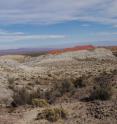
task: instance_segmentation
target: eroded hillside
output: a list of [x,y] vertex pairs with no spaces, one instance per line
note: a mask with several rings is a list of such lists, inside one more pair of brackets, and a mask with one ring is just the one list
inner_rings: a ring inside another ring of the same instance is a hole
[[0,57],[0,102],[1,106],[0,119],[1,124],[43,124],[47,123],[66,124],[100,124],[98,123],[107,124],[116,124],[117,122],[117,88],[117,58],[113,55],[111,51],[101,48],[96,48],[98,49],[91,50],[73,51],[55,55],[52,54],[42,55],[38,57],[20,56],[6,56]]

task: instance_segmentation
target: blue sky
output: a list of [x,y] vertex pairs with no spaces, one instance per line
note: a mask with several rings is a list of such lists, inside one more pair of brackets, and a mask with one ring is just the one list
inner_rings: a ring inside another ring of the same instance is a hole
[[101,45],[117,45],[117,0],[8,0],[0,0],[0,49],[23,48],[38,47],[42,48],[61,47],[66,47],[70,46],[86,44]]

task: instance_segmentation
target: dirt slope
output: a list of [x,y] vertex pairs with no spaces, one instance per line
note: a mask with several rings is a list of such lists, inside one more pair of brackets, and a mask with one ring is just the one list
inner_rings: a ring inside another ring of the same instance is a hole
[[[43,112],[44,109],[57,107],[61,108],[61,105],[67,112],[67,119],[59,119],[52,123],[58,124],[116,124],[117,122],[117,78],[117,58],[113,55],[111,51],[102,48],[98,48],[94,50],[71,51],[60,54],[54,55],[50,54],[44,55],[37,57],[28,58],[24,56],[4,56],[0,57],[0,124],[50,124],[51,122],[45,118],[37,120],[36,119],[39,112]],[[110,85],[113,93],[111,99],[103,101],[104,100],[89,100],[90,95],[96,87],[102,84],[102,82]],[[36,107],[30,104],[29,93],[33,93],[31,97],[37,98],[46,99],[49,104],[49,106],[40,107]],[[14,94],[17,94],[18,92],[17,98],[20,99],[20,104],[17,102],[16,97],[14,99]],[[13,108],[14,104],[12,103],[15,102],[17,107]]]

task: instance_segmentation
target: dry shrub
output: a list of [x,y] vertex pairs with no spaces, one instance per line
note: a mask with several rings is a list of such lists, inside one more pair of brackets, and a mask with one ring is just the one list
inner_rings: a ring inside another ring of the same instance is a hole
[[15,78],[13,77],[8,77],[8,88],[13,90],[14,88]]
[[93,89],[93,93],[92,91],[90,98],[93,100],[97,99],[100,100],[109,100],[111,98],[112,94],[111,88],[107,86],[105,87],[101,86],[97,86]]
[[109,100],[111,98],[112,94],[112,89],[111,82],[107,80],[111,78],[111,75],[108,75],[104,73],[103,74],[95,79],[95,84],[92,92],[91,93],[90,98],[93,100],[97,99],[100,100]]
[[73,94],[75,92],[75,88],[73,83],[71,82],[73,81],[68,80],[70,81],[66,80],[63,80],[65,81],[59,81],[54,84],[53,88],[45,93],[46,100],[47,98],[49,102],[49,103],[53,103],[56,99],[58,97],[62,97],[64,94],[69,92],[69,93]]
[[8,77],[8,82],[10,86],[10,84],[13,85],[15,81],[14,77]]
[[46,109],[44,110],[40,113],[38,113],[36,120],[45,119],[51,122],[55,122],[60,119],[66,119],[67,117],[67,112],[62,108],[51,108],[53,109],[49,108],[51,109]]
[[73,83],[69,80],[65,80],[60,82],[55,83],[54,88],[54,90],[59,90],[57,91],[61,93],[61,95],[62,95],[67,92],[71,92],[74,88],[74,87]]
[[41,99],[35,98],[36,99],[32,99],[32,105],[38,107],[47,107],[49,105],[47,101],[45,99]]
[[18,90],[15,90],[13,98],[15,103],[18,105],[21,105],[32,104],[32,99],[37,98],[41,97],[40,96],[40,89],[35,90],[31,91],[27,90],[25,87],[21,87],[23,88],[19,88]]
[[86,86],[86,78],[87,77],[83,76],[79,78],[74,81],[74,84],[75,88],[81,88]]
[[62,97],[63,96],[67,93],[68,93],[67,96],[69,93],[70,98],[73,94],[74,96],[74,94],[77,90],[79,88],[85,87],[87,82],[87,77],[83,75],[83,76],[75,80],[73,79],[68,79],[60,81],[58,81],[53,85],[52,89],[51,89],[45,93],[46,98],[49,102],[50,103],[56,102],[55,101],[58,97]]

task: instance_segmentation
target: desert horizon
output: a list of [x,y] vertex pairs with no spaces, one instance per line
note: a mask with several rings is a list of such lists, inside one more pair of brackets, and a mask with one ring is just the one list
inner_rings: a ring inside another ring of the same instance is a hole
[[25,47],[10,49],[11,48],[5,49],[0,49],[0,55],[15,54],[24,54],[28,53],[26,54],[31,53],[45,52],[49,52],[55,50],[61,50],[73,48],[77,47],[81,48],[80,47],[92,46],[95,47],[112,49],[116,50],[117,49],[117,45],[104,45],[106,46],[99,45],[95,45],[87,44],[83,45],[77,44],[79,45],[74,45],[62,47],[45,47],[41,48],[39,47],[35,47],[23,48]]

